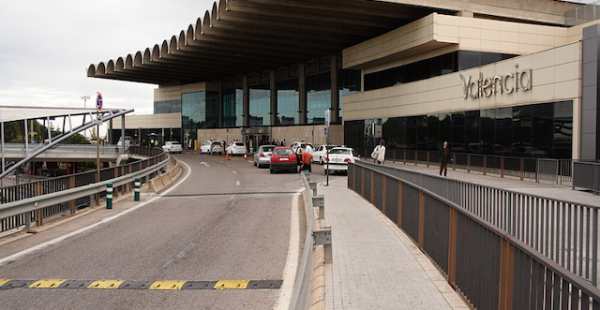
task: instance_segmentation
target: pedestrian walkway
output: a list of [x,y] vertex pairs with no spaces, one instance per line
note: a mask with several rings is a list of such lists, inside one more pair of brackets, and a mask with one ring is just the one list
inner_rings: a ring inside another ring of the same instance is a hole
[[325,195],[325,222],[322,226],[332,226],[333,264],[325,264],[326,290],[326,309],[469,309],[467,305],[449,285],[435,266],[418,248],[409,237],[372,205],[347,187],[347,178],[334,178],[327,187],[320,183],[318,189],[319,195]]

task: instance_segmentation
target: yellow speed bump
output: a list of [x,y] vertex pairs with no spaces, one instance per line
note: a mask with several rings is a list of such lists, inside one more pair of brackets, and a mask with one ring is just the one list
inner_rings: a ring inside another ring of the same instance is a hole
[[126,280],[100,280],[94,282],[87,287],[90,289],[116,289]]
[[45,279],[43,280],[39,280],[30,285],[29,288],[57,288],[63,283],[67,281],[68,280],[56,279]]
[[13,280],[14,279],[1,279],[0,277],[0,287],[9,282]]
[[250,281],[248,280],[224,280],[222,281],[218,281],[214,287],[214,289],[220,290],[239,289],[246,289]]
[[148,288],[151,290],[157,289],[164,290],[180,290],[182,287],[187,281],[156,281]]

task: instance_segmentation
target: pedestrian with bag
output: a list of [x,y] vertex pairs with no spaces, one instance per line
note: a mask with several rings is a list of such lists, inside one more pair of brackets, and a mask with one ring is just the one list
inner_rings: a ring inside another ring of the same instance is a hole
[[385,161],[385,153],[386,149],[385,146],[385,142],[382,138],[379,145],[373,150],[371,156],[375,161],[378,165],[383,165]]
[[452,156],[451,151],[448,145],[448,142],[445,141],[442,148],[441,148],[439,152],[440,164],[440,168],[439,175],[442,176],[442,171],[444,176],[447,176],[447,167],[448,161],[452,161]]

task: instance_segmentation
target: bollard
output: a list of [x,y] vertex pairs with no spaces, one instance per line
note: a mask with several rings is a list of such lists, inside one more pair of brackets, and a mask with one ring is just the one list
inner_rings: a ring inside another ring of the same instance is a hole
[[113,187],[111,183],[109,183],[108,185],[107,183],[106,194],[106,209],[112,209],[113,188]]
[[140,201],[140,188],[141,182],[139,178],[137,178],[135,179],[134,188],[134,201]]

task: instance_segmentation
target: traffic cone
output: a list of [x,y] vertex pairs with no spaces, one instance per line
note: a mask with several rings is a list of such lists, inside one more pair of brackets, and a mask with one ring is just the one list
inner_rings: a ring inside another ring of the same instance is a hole
[[229,155],[228,151],[227,153],[226,151],[226,158],[224,159],[229,160],[230,160]]
[[244,161],[247,161],[247,155],[245,152],[244,157]]

